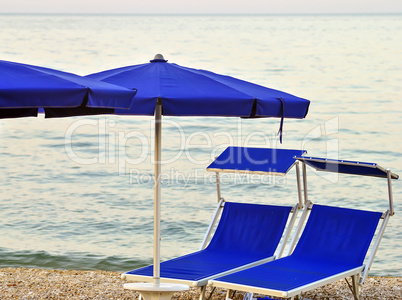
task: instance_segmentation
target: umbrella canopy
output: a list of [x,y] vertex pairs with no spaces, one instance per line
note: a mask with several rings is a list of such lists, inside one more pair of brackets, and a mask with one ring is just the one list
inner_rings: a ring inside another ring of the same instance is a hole
[[115,108],[123,109],[127,109],[131,106],[136,90],[114,85],[83,77],[73,74],[36,66],[0,60],[0,118],[9,118],[35,116],[38,114],[38,109],[43,108],[47,117],[54,117],[108,113],[113,113]]
[[129,88],[137,88],[138,92],[130,110],[117,112],[121,114],[140,115],[154,115],[156,103],[161,98],[163,110],[163,115],[176,116],[223,116],[304,118],[307,114],[310,101],[287,93],[272,89],[231,77],[217,74],[208,71],[189,68],[166,62],[161,55],[158,55],[149,63],[125,67],[88,75],[88,77]]
[[160,286],[160,212],[161,190],[161,121],[162,115],[173,116],[232,116],[249,118],[262,117],[281,117],[281,129],[284,118],[304,118],[308,111],[310,101],[290,94],[251,83],[231,77],[217,74],[208,71],[189,68],[166,62],[162,55],[158,54],[148,63],[120,68],[89,75],[87,77],[130,88],[137,88],[138,92],[130,109],[125,111],[116,110],[116,114],[139,115],[155,115],[155,189],[154,212],[154,286]]

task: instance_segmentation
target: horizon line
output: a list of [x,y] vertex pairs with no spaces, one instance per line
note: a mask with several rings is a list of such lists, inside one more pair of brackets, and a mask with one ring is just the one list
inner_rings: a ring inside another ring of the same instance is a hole
[[110,13],[106,12],[92,13],[66,12],[4,12],[0,12],[0,15],[96,15],[100,16],[105,15],[114,16],[300,16],[329,15],[334,15],[332,16],[341,15],[398,15],[402,14],[402,10],[401,12],[335,12],[319,12],[309,13],[305,12],[295,13]]

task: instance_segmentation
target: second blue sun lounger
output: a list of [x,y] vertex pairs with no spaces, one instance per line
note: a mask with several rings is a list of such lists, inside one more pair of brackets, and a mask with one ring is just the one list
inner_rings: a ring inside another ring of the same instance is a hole
[[[297,159],[303,163],[303,170],[305,175],[305,163],[319,170],[324,171],[387,178],[390,209],[383,213],[313,204],[307,206],[312,209],[309,218],[302,234],[292,254],[286,257],[208,281],[212,286],[255,293],[282,298],[293,298],[300,295],[304,292],[347,277],[352,277],[352,285],[347,281],[355,299],[359,299],[361,286],[367,276],[390,216],[394,215],[391,183],[391,179],[398,179],[398,175],[392,173],[376,164],[318,158],[298,157]],[[365,258],[377,229],[377,237],[372,245],[371,254],[365,262]],[[381,226],[377,226],[382,218]]]

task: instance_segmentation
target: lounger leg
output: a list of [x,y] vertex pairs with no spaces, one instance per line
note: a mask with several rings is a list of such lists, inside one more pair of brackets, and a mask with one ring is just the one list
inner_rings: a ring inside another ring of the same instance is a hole
[[351,276],[352,282],[352,286],[346,278],[345,279],[350,289],[351,290],[354,297],[354,300],[358,300],[360,299],[361,287],[360,278],[360,274],[355,275]]
[[232,299],[230,298],[232,291],[232,290],[228,289],[226,295],[226,299]]
[[352,280],[354,292],[354,296],[356,300],[358,300],[360,299],[361,287],[362,287],[360,281],[360,274],[359,274],[352,276]]
[[214,292],[215,292],[216,288],[217,287],[213,287],[207,299],[207,300],[211,300]]
[[252,292],[248,292],[244,294],[244,296],[243,300],[252,300],[254,295]]
[[204,300],[205,298],[206,289],[206,285],[204,286],[202,286],[201,289],[200,293],[199,300]]

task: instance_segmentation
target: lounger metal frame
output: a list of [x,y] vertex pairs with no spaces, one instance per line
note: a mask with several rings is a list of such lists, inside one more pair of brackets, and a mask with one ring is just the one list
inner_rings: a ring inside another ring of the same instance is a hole
[[296,289],[287,292],[278,290],[270,289],[259,288],[254,286],[235,284],[225,282],[217,281],[213,281],[213,286],[215,286],[228,289],[228,292],[232,290],[237,290],[250,292],[263,295],[267,295],[275,297],[288,298],[294,299],[292,298],[299,295],[303,292],[311,290],[324,285],[338,280],[346,277],[353,276],[361,272],[363,267],[360,267],[341,273],[335,275],[316,282],[312,284],[306,285]]

